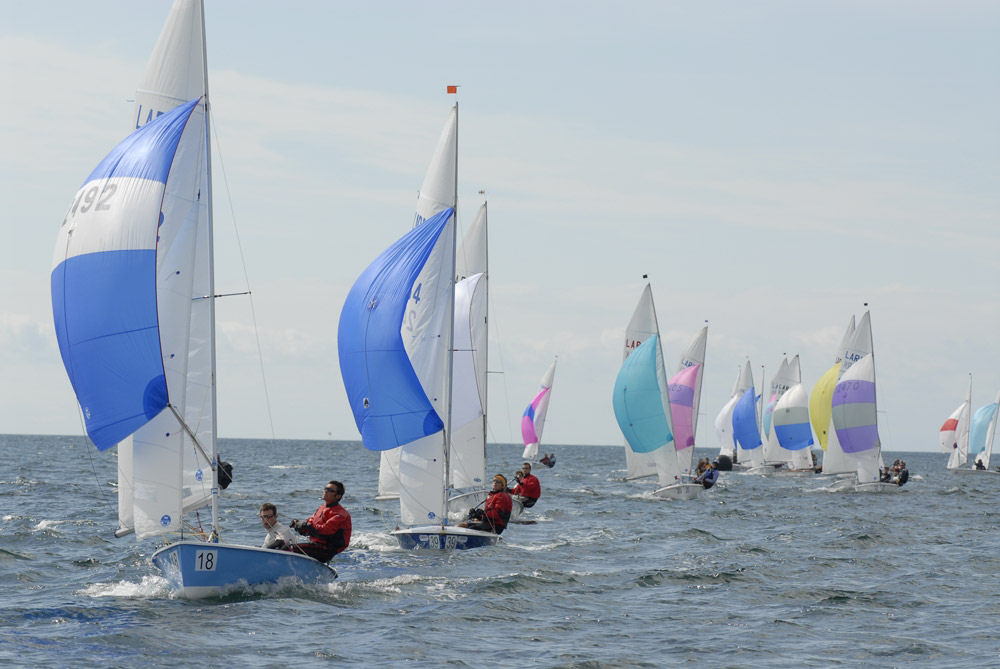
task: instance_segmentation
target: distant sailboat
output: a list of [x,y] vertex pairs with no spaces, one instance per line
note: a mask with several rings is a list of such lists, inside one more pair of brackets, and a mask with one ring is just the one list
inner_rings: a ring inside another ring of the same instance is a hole
[[[328,582],[337,576],[331,568],[299,553],[220,543],[217,504],[219,489],[216,419],[214,277],[207,71],[204,55],[204,9],[199,0],[178,0],[173,6],[136,96],[135,130],[98,165],[81,187],[59,231],[52,277],[52,304],[59,349],[83,413],[87,433],[100,451],[118,444],[119,536],[135,532],[137,539],[176,534],[182,539],[154,552],[152,560],[182,597],[197,598],[220,594],[234,586],[276,582],[286,576],[309,582]],[[211,529],[207,536],[185,523],[184,514],[211,504]]]
[[970,432],[970,453],[973,463],[973,467],[965,471],[1000,473],[996,470],[989,470],[993,442],[997,425],[1000,403],[1000,391],[995,400],[991,403],[979,408],[973,415]]
[[[765,457],[765,463],[782,465],[772,473],[801,475],[814,473],[811,455],[812,433],[808,418],[808,395],[801,384],[801,372],[799,356],[795,355],[791,361],[784,359],[771,385],[772,397],[767,415]],[[797,391],[790,397],[786,397],[794,387]]]
[[[653,494],[666,499],[691,499],[702,494],[703,485],[691,483],[690,476],[685,474],[675,446],[675,437],[671,424],[673,417],[655,310],[649,283],[644,289],[626,332],[626,356],[616,380],[613,393],[613,405],[617,421],[626,441],[626,451],[643,457],[653,463],[660,486]],[[682,429],[683,439],[693,447],[692,427],[685,425]],[[635,460],[628,462],[630,468]]]
[[821,448],[824,452],[821,471],[822,475],[833,475],[854,474],[856,469],[855,463],[846,455],[841,447],[832,423],[832,399],[836,384],[846,367],[845,363],[856,328],[855,317],[852,315],[837,350],[834,364],[822,375],[813,388],[809,402],[809,413],[812,426]]
[[717,415],[714,422],[715,431],[720,444],[720,458],[724,456],[735,464],[746,468],[746,463],[749,459],[749,452],[738,453],[738,445],[733,432],[733,415],[736,405],[747,390],[753,387],[752,371],[748,361],[745,365],[741,365],[730,398]]
[[675,374],[669,381],[669,396],[674,437],[674,445],[680,469],[684,476],[693,476],[693,464],[702,381],[704,374],[708,328],[706,324],[696,335],[682,356]]
[[967,398],[961,404],[949,417],[942,426],[939,432],[940,445],[943,451],[949,453],[949,459],[946,466],[950,470],[959,469],[967,463],[969,452],[969,441],[971,406],[972,380],[970,373],[969,387]]
[[521,422],[521,430],[524,447],[522,458],[526,460],[534,461],[538,460],[539,447],[541,442],[553,385],[557,359],[554,359],[542,378],[539,389],[524,411]]
[[[745,363],[745,376],[749,381],[749,385],[737,399],[733,407],[731,420],[734,440],[741,452],[746,452],[750,467],[746,473],[765,473],[763,460],[761,432],[757,411],[758,404],[749,359]],[[742,463],[745,458],[740,457]]]
[[[950,453],[947,468],[956,473],[983,473],[998,474],[998,471],[989,469],[1000,403],[1000,392],[995,401],[979,408],[972,414],[971,409],[971,397],[972,391],[970,374],[970,384],[967,398],[949,417],[942,426],[939,433],[942,450]],[[963,466],[971,460],[971,466]]]
[[844,362],[854,362],[843,374],[835,387],[832,402],[833,424],[841,447],[856,463],[856,491],[861,492],[893,492],[899,489],[898,484],[880,481],[882,468],[881,443],[877,426],[876,391],[876,380],[870,318],[870,313],[866,310],[856,330]]
[[791,458],[785,468],[786,473],[797,474],[814,474],[814,468],[811,455],[811,446],[814,442],[808,414],[808,394],[801,383],[797,383],[788,389],[777,403],[773,417],[773,430],[782,450],[791,452]]

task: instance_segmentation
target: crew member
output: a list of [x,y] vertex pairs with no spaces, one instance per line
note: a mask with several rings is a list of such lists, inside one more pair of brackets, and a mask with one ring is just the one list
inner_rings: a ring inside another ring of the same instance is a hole
[[704,471],[697,477],[693,481],[693,483],[701,483],[705,489],[711,488],[717,481],[719,474],[717,461],[712,461]]
[[267,533],[264,541],[261,547],[269,549],[281,549],[289,547],[296,543],[295,536],[289,528],[278,520],[276,506],[272,503],[268,502],[261,505],[259,511],[259,515],[261,522]]
[[461,522],[458,526],[472,529],[500,534],[504,531],[509,520],[512,509],[512,500],[507,490],[507,481],[503,475],[497,474],[494,478],[492,488],[485,501],[484,509],[473,509],[470,513],[470,520]]
[[340,481],[330,481],[324,488],[323,499],[324,503],[316,511],[309,520],[302,522],[294,520],[289,524],[292,529],[311,538],[311,542],[295,544],[292,549],[306,554],[324,563],[328,562],[332,557],[347,548],[351,539],[352,526],[351,515],[340,504],[345,488]]
[[538,478],[531,473],[531,466],[529,462],[523,462],[518,483],[513,489],[508,491],[513,495],[517,496],[525,508],[530,508],[536,503],[541,493],[540,483]]

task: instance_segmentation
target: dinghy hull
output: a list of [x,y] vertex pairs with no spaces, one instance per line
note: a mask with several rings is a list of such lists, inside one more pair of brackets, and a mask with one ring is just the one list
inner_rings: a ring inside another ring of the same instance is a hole
[[180,596],[191,600],[221,595],[233,587],[272,584],[294,579],[306,584],[329,583],[338,577],[335,570],[306,555],[286,551],[194,541],[180,541],[157,550],[151,558]]
[[662,499],[687,500],[693,499],[700,497],[704,488],[701,484],[685,483],[676,483],[657,489],[652,495]]
[[409,550],[423,549],[438,550],[460,550],[476,548],[496,544],[500,539],[499,535],[461,527],[453,526],[431,525],[396,530],[391,533],[397,540],[401,548]]

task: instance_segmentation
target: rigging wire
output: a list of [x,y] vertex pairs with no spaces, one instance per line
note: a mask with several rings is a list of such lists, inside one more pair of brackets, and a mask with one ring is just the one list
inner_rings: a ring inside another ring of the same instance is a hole
[[272,440],[276,438],[274,428],[271,406],[265,372],[260,337],[253,296],[249,288],[249,279],[244,251],[236,222],[236,217],[226,170],[222,153],[221,142],[212,108],[208,107],[211,115],[211,126],[218,149],[217,154],[226,192],[226,200],[228,204],[237,246],[242,266],[244,279],[246,283],[252,322],[263,389],[268,422]]

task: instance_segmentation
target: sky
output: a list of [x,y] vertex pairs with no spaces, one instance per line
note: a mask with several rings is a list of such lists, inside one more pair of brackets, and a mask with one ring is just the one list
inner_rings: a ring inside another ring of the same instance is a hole
[[[490,265],[489,440],[517,442],[521,414],[554,356],[559,360],[542,444],[621,445],[610,400],[627,324],[649,274],[669,367],[707,320],[709,333],[697,445],[717,446],[711,423],[730,395],[741,364],[750,359],[757,383],[773,374],[783,357],[798,354],[808,389],[830,365],[847,321],[870,304],[876,360],[880,433],[885,451],[938,451],[938,428],[972,387],[974,408],[993,400],[1000,389],[1000,39],[1000,3],[903,0],[546,2],[276,2],[208,0],[205,12],[213,120],[217,292],[253,292],[217,303],[219,436],[358,440],[337,364],[336,331],[343,300],[360,271],[411,226],[416,194],[451,105],[459,99],[459,226],[471,224],[485,189],[489,203]],[[0,156],[0,379],[0,433],[83,434],[82,419],[60,358],[53,330],[49,285],[57,229],[85,176],[129,132],[134,91],[169,10],[169,2],[0,2]]]

